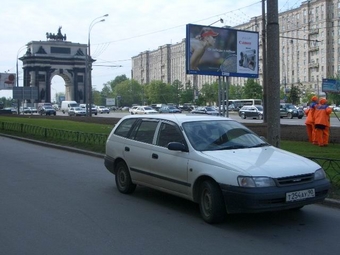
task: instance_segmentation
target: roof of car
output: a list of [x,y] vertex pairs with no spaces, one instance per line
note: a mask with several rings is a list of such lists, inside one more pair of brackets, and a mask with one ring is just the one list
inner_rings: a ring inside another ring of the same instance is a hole
[[180,123],[191,121],[213,120],[233,120],[230,118],[228,118],[220,116],[200,115],[190,115],[178,114],[180,115],[174,114],[153,114],[151,115],[127,115],[122,118],[122,119],[133,118],[152,119],[160,119],[167,120],[175,122]]

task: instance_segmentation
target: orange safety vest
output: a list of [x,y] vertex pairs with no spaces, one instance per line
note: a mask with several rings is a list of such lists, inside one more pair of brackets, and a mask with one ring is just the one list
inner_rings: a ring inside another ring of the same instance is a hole
[[306,124],[314,124],[314,119],[315,109],[317,105],[317,103],[313,102],[309,105],[308,109],[305,110],[305,113],[307,117],[305,123]]
[[323,125],[327,127],[330,127],[330,115],[332,111],[332,110],[328,105],[324,104],[319,104],[315,107],[314,118],[314,124],[317,125]]

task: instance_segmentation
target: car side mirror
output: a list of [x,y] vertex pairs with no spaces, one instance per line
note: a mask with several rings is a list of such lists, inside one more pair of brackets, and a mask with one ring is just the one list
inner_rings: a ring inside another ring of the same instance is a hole
[[178,142],[170,142],[167,146],[168,149],[170,150],[177,151],[188,152],[188,150],[186,146],[182,143]]

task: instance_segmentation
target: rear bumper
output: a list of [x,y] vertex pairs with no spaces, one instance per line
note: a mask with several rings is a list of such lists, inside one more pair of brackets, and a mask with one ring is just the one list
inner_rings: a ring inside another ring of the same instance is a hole
[[[271,211],[276,211],[290,209],[310,204],[321,202],[326,198],[330,187],[330,182],[326,179],[324,180],[316,181],[311,183],[300,185],[295,185],[287,187],[252,188],[243,188],[234,186],[220,185],[223,193],[226,206],[228,213],[251,213]],[[286,202],[286,193],[301,190],[311,189],[315,188],[315,197],[292,202]]]
[[114,169],[114,160],[115,162],[114,158],[111,157],[107,155],[105,155],[104,158],[104,164],[107,170],[108,170],[113,174],[115,174]]

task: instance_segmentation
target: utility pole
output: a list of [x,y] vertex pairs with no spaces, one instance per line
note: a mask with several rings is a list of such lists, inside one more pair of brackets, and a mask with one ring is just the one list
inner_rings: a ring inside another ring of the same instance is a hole
[[268,105],[267,98],[268,92],[267,73],[267,60],[266,53],[267,55],[266,44],[266,24],[265,5],[265,0],[262,0],[262,63],[263,83],[263,105],[264,109],[263,122],[266,123],[267,123]]
[[267,77],[267,81],[270,86],[268,89],[268,93],[272,96],[268,97],[267,118],[267,139],[270,144],[276,147],[280,147],[280,78],[279,69],[280,71],[279,62],[280,57],[279,50],[279,34],[278,11],[278,0],[271,0],[267,2],[267,57],[268,61],[267,64],[271,67],[271,71]]

